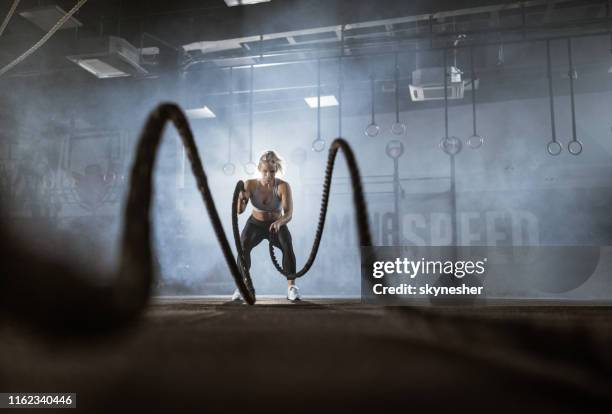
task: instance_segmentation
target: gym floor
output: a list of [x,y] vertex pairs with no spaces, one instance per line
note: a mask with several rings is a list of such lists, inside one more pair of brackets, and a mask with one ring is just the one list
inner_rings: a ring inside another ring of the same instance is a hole
[[109,412],[120,407],[133,412],[173,412],[186,410],[201,412],[239,411],[343,412],[378,411],[402,404],[407,409],[431,410],[463,407],[497,412],[516,411],[517,404],[542,412],[585,412],[612,401],[612,307],[535,306],[382,308],[362,304],[357,300],[310,299],[294,304],[280,298],[262,298],[253,306],[227,302],[227,298],[155,298],[137,325],[115,334],[74,339],[43,336],[9,320],[0,324],[0,381],[3,392],[77,392],[77,408],[92,412]]

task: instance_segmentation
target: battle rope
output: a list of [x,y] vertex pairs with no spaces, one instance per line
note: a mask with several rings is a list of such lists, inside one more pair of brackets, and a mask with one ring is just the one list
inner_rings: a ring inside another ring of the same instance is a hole
[[[279,264],[275,255],[273,245],[273,232],[269,240],[269,250],[272,261],[277,270],[291,280],[301,277],[309,271],[315,260],[319,247],[326,218],[332,175],[335,161],[338,150],[342,149],[345,155],[351,179],[353,190],[353,202],[355,209],[360,246],[371,246],[371,236],[369,230],[367,208],[365,201],[357,162],[349,144],[343,138],[337,138],[331,143],[324,180],[322,198],[318,224],[312,248],[307,261],[301,270],[292,274],[282,268]],[[232,213],[232,225],[236,247],[241,263],[245,263],[243,251],[238,230],[237,204],[239,193],[244,190],[244,181],[239,181],[236,185],[232,202],[233,206]],[[247,271],[243,268],[244,275],[248,275]],[[250,274],[247,279],[250,280]]]
[[127,200],[125,205],[118,273],[110,283],[103,285],[90,282],[94,277],[90,272],[79,271],[56,259],[37,257],[8,236],[5,226],[0,226],[0,310],[17,318],[41,326],[43,332],[72,334],[121,328],[136,320],[149,301],[154,271],[150,219],[153,184],[153,169],[164,126],[171,120],[180,135],[217,236],[234,279],[246,300],[254,304],[255,296],[249,296],[249,291],[241,276],[226,238],[210,192],[191,130],[183,112],[173,103],[163,103],[151,112],[140,135],[131,171]]
[[[120,269],[113,283],[107,286],[100,286],[87,280],[93,274],[81,270],[77,271],[64,263],[34,254],[9,235],[5,226],[0,225],[0,310],[15,317],[40,326],[36,332],[45,334],[97,332],[125,327],[142,313],[149,299],[153,272],[151,241],[150,214],[152,191],[152,172],[163,129],[167,121],[171,120],[178,130],[188,155],[201,192],[218,237],[226,241],[221,243],[232,274],[237,277],[237,267],[220,225],[190,128],[181,110],[175,104],[161,104],[151,113],[140,136],[131,173],[128,197],[124,212]],[[609,378],[609,364],[602,364],[602,352],[592,345],[594,340],[589,330],[550,326],[535,319],[505,321],[499,318],[474,319],[468,314],[431,314],[421,310],[424,323],[430,324],[432,329],[457,328],[457,339],[468,331],[469,346],[459,347],[454,344],[448,350],[454,354],[465,354],[472,358],[482,358],[510,368],[513,372],[525,365],[506,358],[496,358],[486,352],[473,353],[473,331],[481,335],[484,328],[493,335],[496,329],[510,336],[513,343],[526,345],[548,343],[553,344],[567,344],[556,356],[561,364],[579,354],[593,357],[578,362],[593,373],[579,370],[575,376],[545,374],[560,383],[578,387],[596,396],[609,396],[609,388],[593,386],[601,383],[598,378]],[[355,205],[363,201],[357,168],[351,170],[353,180]],[[350,150],[341,139],[331,144],[335,151],[329,150],[332,162],[338,147],[342,147],[349,159]],[[369,231],[365,221],[360,221],[360,240],[369,241]],[[365,217],[365,202],[358,213],[359,220]],[[433,341],[432,346],[438,346],[441,341]],[[537,370],[533,374],[542,376],[542,372]],[[548,356],[550,347],[545,347]]]
[[[65,333],[96,332],[124,327],[137,319],[149,302],[154,272],[150,219],[153,185],[153,169],[163,130],[168,120],[174,124],[185,147],[198,188],[202,196],[226,261],[236,284],[247,303],[255,304],[255,295],[248,272],[241,273],[224,232],[211,194],[190,126],[181,109],[173,103],[163,103],[151,112],[140,135],[130,175],[128,195],[124,209],[119,266],[117,274],[110,283],[103,285],[89,281],[94,278],[91,272],[79,271],[58,260],[36,256],[9,236],[4,226],[0,226],[0,251],[2,255],[0,262],[0,310],[39,326],[49,333]],[[325,179],[321,214],[314,246],[306,266],[299,274],[304,274],[312,264],[316,255],[324,223],[333,166],[338,149],[342,149],[346,155],[351,174],[361,245],[371,245],[366,208],[357,166],[352,152],[345,140],[337,139],[331,145]],[[238,255],[244,255],[237,239]],[[235,236],[237,233],[237,220],[233,221]],[[232,216],[237,217],[234,203]]]
[[[207,180],[193,135],[188,122],[184,114],[178,106],[170,103],[160,105],[149,118],[139,142],[139,151],[148,151],[145,158],[138,157],[133,167],[133,174],[140,169],[146,169],[150,177],[161,138],[163,127],[168,120],[172,121],[178,131],[195,177],[198,189],[201,194],[211,221],[215,234],[220,245],[231,274],[240,292],[249,304],[255,304],[255,295],[249,278],[242,276],[222,226]],[[149,187],[147,193],[142,193],[141,197],[146,198],[147,212],[151,196],[150,188],[152,185],[149,179],[148,185]],[[135,190],[131,187],[130,194]],[[130,217],[125,217],[129,223]],[[150,241],[148,245],[150,251]]]

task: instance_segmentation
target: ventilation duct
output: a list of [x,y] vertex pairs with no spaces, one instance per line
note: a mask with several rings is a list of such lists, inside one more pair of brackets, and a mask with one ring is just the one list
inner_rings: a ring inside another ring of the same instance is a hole
[[[410,94],[413,101],[443,100],[445,96],[444,89],[444,67],[430,67],[415,70],[412,74],[413,84],[410,84]],[[462,99],[464,96],[465,86],[462,77],[462,72],[454,66],[448,67],[449,81],[447,87],[447,93],[448,99]]]
[[67,59],[77,64],[100,79],[130,76],[140,76],[148,74],[147,70],[140,66],[140,59],[139,50],[124,39],[113,36],[85,39],[79,40],[78,50],[78,54],[67,56]]

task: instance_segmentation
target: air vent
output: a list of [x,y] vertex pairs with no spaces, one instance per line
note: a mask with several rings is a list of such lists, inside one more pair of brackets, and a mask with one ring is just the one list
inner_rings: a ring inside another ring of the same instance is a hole
[[[444,89],[444,67],[431,67],[415,70],[412,75],[413,82],[410,86],[410,94],[413,101],[443,100],[445,96]],[[448,68],[449,80],[447,87],[447,95],[448,99],[463,99],[465,88],[461,71],[457,68],[452,66]]]
[[[444,86],[436,86],[422,87],[410,85],[411,100],[416,101],[443,100],[444,98]],[[455,85],[451,85],[447,87],[447,95],[448,99],[462,99],[464,96],[464,88],[463,83]]]
[[116,77],[144,75],[148,73],[139,63],[140,62],[138,49],[122,38],[111,36],[106,37],[85,39],[79,41],[78,49],[79,53],[75,55],[67,56],[67,59],[77,64],[89,72],[100,78],[112,78]]

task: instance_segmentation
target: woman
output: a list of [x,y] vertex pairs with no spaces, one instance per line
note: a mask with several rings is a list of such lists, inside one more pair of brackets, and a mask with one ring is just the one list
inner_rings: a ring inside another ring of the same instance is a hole
[[[276,173],[282,173],[283,160],[273,151],[269,150],[264,152],[259,159],[258,168],[262,178],[246,180],[244,191],[240,192],[238,200],[238,213],[243,214],[249,199],[253,206],[253,210],[241,234],[241,241],[244,252],[245,268],[250,269],[251,261],[250,256],[251,250],[263,240],[272,238],[273,245],[281,250],[283,255],[282,265],[284,270],[290,273],[296,273],[296,262],[292,244],[292,239],[287,224],[292,218],[293,206],[291,191],[288,183],[276,177]],[[295,280],[288,280],[288,286],[287,299],[291,301],[300,300],[299,288],[295,285]],[[241,300],[240,292],[236,289],[231,300]]]

